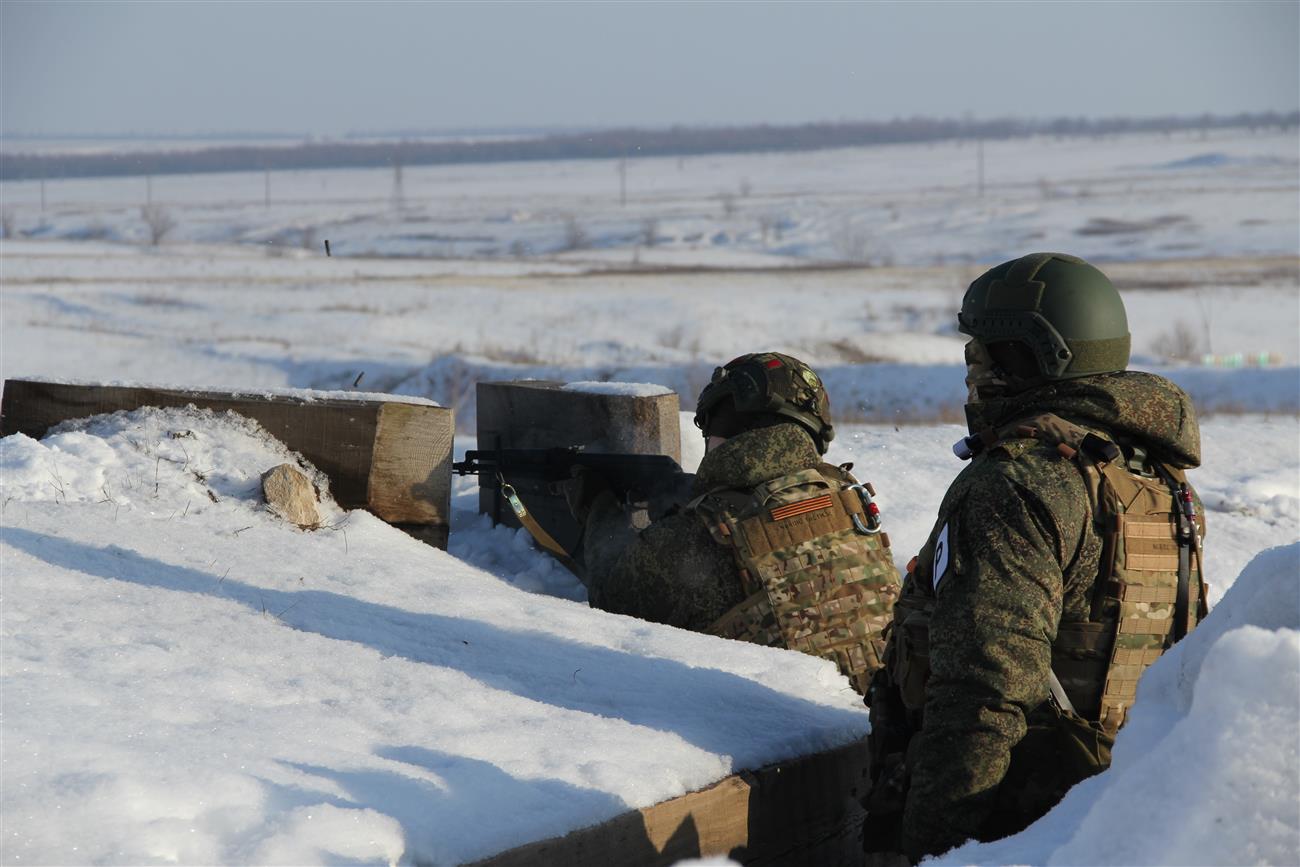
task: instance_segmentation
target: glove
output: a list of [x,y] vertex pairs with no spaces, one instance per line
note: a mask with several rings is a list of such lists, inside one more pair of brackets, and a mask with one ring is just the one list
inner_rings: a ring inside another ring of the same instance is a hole
[[585,466],[575,464],[571,470],[571,478],[558,485],[572,514],[581,525],[585,525],[590,509],[597,498],[603,493],[611,490],[610,485],[601,474]]

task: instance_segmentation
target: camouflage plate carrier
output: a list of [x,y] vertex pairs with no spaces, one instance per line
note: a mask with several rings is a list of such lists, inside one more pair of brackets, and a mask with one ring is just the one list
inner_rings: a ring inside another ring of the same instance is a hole
[[824,464],[780,477],[750,490],[717,489],[700,496],[686,507],[703,518],[714,540],[733,552],[747,598],[725,614],[707,630],[713,635],[795,650],[834,661],[859,693],[864,693],[872,674],[881,666],[884,653],[883,632],[901,588],[870,485],[860,485],[849,472],[851,464],[840,467]]
[[[1187,634],[1207,612],[1206,585],[1202,577],[1200,541],[1204,528],[1196,496],[1181,469],[1149,460],[1140,447],[1126,460],[1118,444],[1051,414],[1038,414],[967,438],[964,443],[976,452],[1001,448],[1014,455],[1040,441],[1046,442],[1078,467],[1086,484],[1095,527],[1102,540],[1103,548],[1088,621],[1061,622],[1052,650],[1052,672],[1068,701],[1056,700],[1112,737],[1123,723],[1134,698],[1139,677],[1168,648]],[[910,710],[919,710],[924,701],[924,685],[928,675],[928,637],[923,635],[933,597],[918,596],[899,604],[898,647],[893,649],[893,678]]]
[[1124,722],[1143,672],[1208,613],[1207,591],[1202,572],[1201,539],[1205,530],[1197,497],[1181,469],[1147,459],[1140,448],[1126,461],[1118,445],[1048,413],[1017,424],[1013,435],[1045,439],[1079,467],[1085,481],[1103,548],[1089,621],[1061,623],[1052,651],[1052,669],[1080,716],[1098,723],[1112,736]]

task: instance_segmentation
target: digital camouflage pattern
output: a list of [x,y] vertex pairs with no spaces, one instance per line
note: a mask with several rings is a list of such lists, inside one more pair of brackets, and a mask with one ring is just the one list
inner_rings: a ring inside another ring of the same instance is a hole
[[[639,531],[630,524],[628,514],[608,491],[593,501],[584,530],[582,553],[590,604],[597,608],[696,631],[703,632],[746,597],[732,553],[715,542],[701,517],[681,510],[658,519]],[[688,496],[696,497],[719,488],[749,489],[789,473],[816,467],[822,462],[810,436],[798,425],[790,423],[747,431],[728,440],[704,455]]]
[[787,423],[746,431],[706,453],[694,481],[692,505],[634,532],[618,502],[607,493],[593,503],[584,532],[584,561],[592,606],[702,632],[799,650],[834,660],[860,690],[881,659],[881,637],[899,582],[882,535],[854,530],[853,515],[865,523],[866,511],[860,496],[845,487],[853,482],[846,472],[822,463],[810,435],[799,425]]
[[694,507],[710,528],[716,543],[733,551],[746,598],[708,630],[723,637],[796,650],[832,660],[862,694],[873,672],[883,664],[883,634],[900,587],[885,536],[852,477],[845,469],[825,465],[789,474],[747,491],[723,491],[704,496]]
[[[999,789],[1011,766],[1013,751],[1051,705],[1047,702],[1053,643],[1060,629],[1088,621],[1103,548],[1082,473],[1047,442],[1020,438],[977,455],[952,484],[942,502],[934,529],[903,584],[887,659],[909,711],[921,716],[920,730],[908,747],[910,778],[901,830],[902,850],[913,859],[946,850],[972,837],[988,839],[1017,829],[998,820],[1008,792]],[[1189,398],[1169,381],[1145,373],[1123,372],[1049,384],[1009,397],[967,405],[968,423],[973,434],[1034,414],[1051,413],[1115,441],[1145,445],[1151,458],[1183,469],[1200,464],[1199,434]],[[908,671],[893,671],[910,636],[915,639],[924,624],[929,680],[908,684]],[[907,623],[924,607],[919,601],[934,595],[927,624]]]

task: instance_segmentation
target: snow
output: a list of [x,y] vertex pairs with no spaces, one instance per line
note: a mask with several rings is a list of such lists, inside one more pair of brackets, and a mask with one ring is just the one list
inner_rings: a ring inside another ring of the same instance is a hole
[[[415,405],[439,407],[435,401],[415,396],[355,390],[324,390],[301,388],[266,388],[244,391],[233,391],[213,386],[188,386],[189,391],[200,392],[218,390],[237,398],[289,398],[306,403],[319,401],[342,400],[401,403]],[[139,389],[166,389],[171,387],[157,383],[115,380],[62,379],[31,376],[30,381],[67,385],[89,385]]]
[[[261,471],[294,457],[250,421],[203,411],[144,409],[67,425],[38,442],[17,434],[0,441],[3,500],[6,851],[22,862],[318,863],[324,861],[455,863],[588,824],[710,784],[734,770],[848,742],[866,731],[862,707],[829,663],[770,649],[737,644],[588,610],[579,584],[516,531],[491,527],[475,511],[473,480],[457,480],[450,555],[424,546],[362,512],[341,513],[325,496],[326,528],[311,534],[282,523],[260,509],[255,491]],[[1274,563],[1269,574],[1285,576],[1261,591],[1230,581],[1264,538],[1298,539],[1299,489],[1267,481],[1294,474],[1295,421],[1246,417],[1207,423],[1207,453],[1246,451],[1266,458],[1247,470],[1226,460],[1197,480],[1210,512],[1206,562],[1217,593],[1236,585],[1191,640],[1209,645],[1217,624],[1276,628],[1296,616],[1277,600],[1295,587],[1293,562]],[[947,452],[958,426],[844,426],[828,456],[876,483],[898,562],[920,545],[957,461]],[[1200,769],[1196,791],[1211,792],[1253,754],[1238,750],[1233,761]],[[1255,685],[1234,668],[1223,674],[1258,692],[1290,682],[1271,655],[1257,671],[1281,672]],[[1246,792],[1259,810],[1282,810],[1282,793]],[[1230,705],[1217,701],[1198,725],[1212,728]],[[1116,861],[1147,859],[1135,842],[1117,850]],[[1276,738],[1259,772],[1279,764]],[[1260,697],[1247,695],[1232,706],[1253,707]]]
[[[487,379],[548,379],[609,393],[680,395],[683,468],[695,469],[704,450],[690,410],[716,364],[747,351],[787,351],[813,364],[829,388],[837,434],[826,457],[874,483],[900,569],[924,541],[945,488],[961,466],[949,449],[962,432],[962,339],[952,323],[963,289],[985,264],[1040,248],[1097,257],[1125,295],[1137,367],[1170,376],[1192,395],[1202,420],[1205,465],[1191,474],[1207,510],[1211,619],[1150,671],[1110,772],[1079,787],[1056,811],[1015,839],[958,851],[958,863],[1297,863],[1296,545],[1300,533],[1300,277],[1295,134],[1229,132],[986,143],[986,195],[975,195],[973,149],[947,144],[628,162],[628,206],[622,207],[609,161],[405,169],[405,202],[393,204],[390,172],[277,172],[268,208],[261,175],[154,178],[153,194],[179,221],[162,246],[140,247],[140,179],[49,181],[44,213],[36,184],[0,183],[0,194],[24,237],[0,240],[0,376],[152,384],[309,399],[433,401],[457,412],[456,457],[474,446],[474,383]],[[43,439],[0,439],[3,860],[19,863],[455,863],[570,830],[716,782],[735,770],[849,742],[866,731],[862,707],[829,663],[781,651],[735,644],[589,610],[583,586],[528,539],[477,514],[476,480],[453,478],[450,551],[435,551],[365,513],[339,510],[321,476],[323,526],[309,533],[278,521],[258,505],[259,474],[296,457],[246,419],[191,410],[141,410],[66,424]],[[589,246],[562,251],[568,221],[584,230]],[[864,258],[877,267],[825,267],[826,261]],[[332,239],[335,257],[318,254],[312,236]]]
[[708,785],[734,771],[846,743],[866,733],[865,711],[831,663],[788,652],[734,643],[589,610],[586,605],[525,593],[360,511],[342,515],[327,498],[328,527],[313,534],[279,522],[257,504],[259,473],[291,457],[252,422],[204,411],[143,409],[71,425],[39,442],[17,435],[0,440],[3,495],[5,717],[3,805],[7,860],[23,863],[296,863],[328,861],[457,863],[592,823]]
[[1015,837],[987,844],[967,844],[927,864],[998,864],[1091,865],[1293,864],[1300,860],[1300,724],[1300,607],[1295,580],[1300,571],[1300,543],[1263,551],[1245,569],[1210,617],[1193,633],[1154,664],[1142,681],[1130,718],[1116,740],[1111,770],[1076,787],[1046,818]]
[[[798,262],[921,265],[1000,261],[1034,248],[1067,249],[1094,260],[1125,261],[1220,255],[1294,255],[1296,248],[1297,135],[1294,129],[1066,137],[1044,136],[983,143],[983,188],[979,186],[978,150],[972,142],[906,144],[813,152],[632,159],[626,162],[626,203],[622,203],[616,160],[594,160],[404,167],[399,191],[391,169],[301,170],[273,172],[269,178],[261,172],[169,176],[124,178],[50,180],[40,181],[3,182],[0,192],[20,231],[33,238],[140,242],[148,236],[139,208],[148,200],[165,209],[178,223],[168,243],[235,244],[273,248],[285,255],[320,250],[327,237],[339,262],[361,256],[413,256],[475,260],[494,273],[556,267],[767,267]],[[431,269],[467,272],[463,265],[431,265]]]
[[579,381],[565,384],[562,390],[594,394],[636,397],[646,397],[672,394],[673,390],[664,386],[650,383],[613,382],[603,381]]

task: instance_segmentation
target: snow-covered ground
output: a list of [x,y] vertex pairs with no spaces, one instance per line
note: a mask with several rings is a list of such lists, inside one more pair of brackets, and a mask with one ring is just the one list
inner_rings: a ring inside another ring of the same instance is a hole
[[626,203],[621,200],[618,160],[586,160],[404,168],[398,184],[393,170],[374,169],[59,180],[41,182],[0,183],[0,196],[17,230],[38,238],[139,240],[148,236],[139,208],[150,200],[176,221],[172,240],[318,249],[327,237],[340,255],[404,255],[574,261],[626,267],[630,264],[768,266],[802,260],[907,265],[1000,261],[1032,248],[1065,249],[1106,261],[1217,255],[1295,254],[1298,136],[1295,129],[1060,138],[1048,136],[985,143],[982,193],[975,144],[948,142],[858,148],[820,152],[629,159],[626,165]]
[[[533,273],[518,263],[272,257],[257,248],[187,245],[150,250],[105,243],[0,241],[3,312],[0,323],[0,370],[5,376],[96,377],[136,381],[164,379],[173,384],[238,388],[294,387],[333,390],[357,387],[430,398],[456,409],[462,428],[473,430],[473,383],[481,379],[541,378],[657,382],[674,388],[689,404],[716,365],[743,352],[775,347],[816,364],[829,385],[840,420],[914,421],[961,418],[963,339],[953,327],[963,288],[979,271],[969,266],[822,271],[816,270],[681,274]],[[1125,289],[1138,366],[1167,374],[1189,390],[1202,411],[1300,411],[1300,263],[1293,257],[1112,264],[1106,267]],[[1242,358],[1241,369],[1202,366],[1203,351]],[[1264,369],[1245,363],[1265,353]]]
[[326,529],[307,534],[272,517],[259,507],[259,474],[287,459],[283,447],[244,420],[184,410],[144,410],[76,425],[39,443],[19,435],[0,440],[4,487],[4,853],[8,863],[305,863],[346,861],[453,864],[594,822],[710,784],[731,772],[847,742],[865,732],[864,709],[831,664],[800,655],[718,640],[590,610],[586,606],[521,591],[362,512],[343,514],[327,503]]
[[[452,864],[595,822],[709,784],[732,771],[847,742],[866,730],[862,707],[830,664],[786,652],[712,639],[587,609],[579,585],[517,532],[486,526],[464,485],[456,496],[450,555],[424,546],[362,512],[342,513],[327,503],[325,528],[310,534],[279,522],[258,506],[258,474],[287,458],[282,447],[239,419],[181,410],[144,410],[72,425],[38,443],[20,435],[0,440],[4,582],[4,852],[11,863],[226,863],[409,862]],[[1300,639],[1300,618],[1295,602],[1295,552],[1247,574],[1248,588],[1229,590],[1242,567],[1261,547],[1300,538],[1300,493],[1295,486],[1295,422],[1248,417],[1210,421],[1205,430],[1209,469],[1196,477],[1209,511],[1208,567],[1216,602],[1229,593],[1195,641],[1225,641],[1206,665],[1205,693],[1188,712],[1204,648],[1168,659],[1149,709],[1168,724],[1153,728],[1139,712],[1117,747],[1116,770],[1088,788],[1101,811],[1125,811],[1148,794],[1126,768],[1203,741],[1222,715],[1255,739],[1238,754],[1218,741],[1213,762],[1192,769],[1196,799],[1180,801],[1181,817],[1224,815],[1234,820],[1210,861],[1285,863],[1300,830],[1286,819],[1297,795],[1295,672]],[[947,452],[957,426],[847,427],[831,452],[877,483],[899,561],[920,545],[957,461]],[[1073,830],[1088,811],[1073,799],[1071,832],[1026,832],[1032,857],[972,850],[966,861],[1040,860],[1110,834]],[[1133,834],[1128,845],[1107,842],[1099,861],[1185,864]]]
[[[1300,227],[1295,136],[1221,134],[989,144],[985,198],[973,195],[973,149],[944,145],[629,163],[629,205],[619,206],[613,164],[598,162],[405,170],[403,209],[394,210],[387,173],[298,173],[272,176],[272,206],[261,205],[263,177],[154,178],[153,193],[179,223],[164,245],[138,246],[141,180],[48,182],[43,216],[36,185],[0,184],[3,208],[29,237],[0,241],[0,375],[268,390],[289,388],[394,393],[455,407],[458,451],[474,447],[474,381],[539,376],[618,390],[610,381],[666,385],[690,402],[715,365],[746,350],[783,349],[814,363],[829,385],[838,431],[829,456],[876,483],[900,567],[922,543],[957,462],[951,455],[964,391],[954,309],[981,262],[1045,247],[1099,257],[1125,293],[1138,365],[1171,376],[1192,394],[1203,417],[1205,467],[1192,473],[1209,513],[1206,555],[1215,615],[1151,673],[1109,773],[1086,784],[1020,838],[955,853],[958,863],[1295,863],[1300,860],[1297,545],[1300,535]],[[722,641],[588,610],[583,587],[521,535],[478,517],[473,479],[456,479],[449,553],[428,548],[365,514],[329,508],[324,528],[308,534],[273,520],[256,505],[257,475],[287,458],[281,447],[238,419],[148,410],[71,426],[42,440],[0,439],[3,860],[15,863],[455,863],[572,829],[709,784],[737,769],[847,742],[865,732],[864,711],[828,662]],[[887,241],[896,266],[826,270],[806,266],[854,246],[843,220]],[[632,272],[635,238],[654,218],[655,244],[639,243],[641,264],[743,265],[749,270]],[[305,229],[334,240],[334,259],[286,243]],[[571,213],[594,248],[555,253]],[[698,463],[702,443],[683,415],[684,465]],[[455,244],[397,236],[437,233],[490,238]],[[436,259],[362,258],[363,252],[474,256]],[[1163,846],[1140,817],[1168,826],[1179,844]]]

